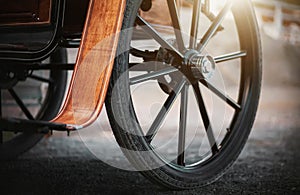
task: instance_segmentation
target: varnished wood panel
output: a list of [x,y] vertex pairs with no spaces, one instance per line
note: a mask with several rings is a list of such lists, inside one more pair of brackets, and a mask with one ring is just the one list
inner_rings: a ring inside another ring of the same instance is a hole
[[87,126],[96,120],[102,108],[105,99],[106,93],[108,87],[118,41],[118,34],[121,29],[126,0],[91,0],[79,51],[67,99],[60,114],[52,121],[54,122],[70,124],[74,125]]

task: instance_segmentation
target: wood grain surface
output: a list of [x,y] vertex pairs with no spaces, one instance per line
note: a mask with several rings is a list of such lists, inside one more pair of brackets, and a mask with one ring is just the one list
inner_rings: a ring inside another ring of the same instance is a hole
[[84,127],[94,122],[97,118],[103,106],[111,74],[118,41],[118,33],[120,32],[122,24],[124,11],[126,4],[126,0],[91,0],[83,34],[77,58],[75,67],[67,97],[62,110],[56,118],[52,122],[62,123]]

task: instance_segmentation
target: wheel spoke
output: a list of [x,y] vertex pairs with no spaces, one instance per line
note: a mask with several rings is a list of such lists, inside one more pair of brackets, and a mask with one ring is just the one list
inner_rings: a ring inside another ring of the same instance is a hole
[[13,89],[8,89],[9,92],[19,106],[28,119],[33,120],[34,120],[34,118],[23,102],[16,93]]
[[171,18],[174,29],[175,34],[176,38],[176,42],[178,46],[179,51],[182,52],[186,49],[185,48],[183,38],[182,36],[180,23],[179,19],[178,12],[175,0],[167,0],[168,5]]
[[180,165],[184,166],[185,164],[185,145],[186,133],[187,115],[188,97],[188,92],[189,86],[185,84],[181,93],[180,113],[180,121],[179,128],[178,147],[178,151],[177,164]]
[[201,0],[194,0],[193,11],[192,20],[190,36],[190,40],[189,47],[190,49],[194,49],[196,46],[198,38],[198,34],[199,22],[201,7]]
[[53,83],[53,81],[54,80],[45,78],[35,75],[30,75],[27,77],[38,81],[39,81],[47,83]]
[[236,110],[239,111],[241,110],[241,106],[230,97],[219,90],[206,80],[200,80],[201,83],[215,94],[223,100],[232,107]]
[[202,116],[202,120],[205,128],[208,139],[212,152],[213,155],[217,153],[218,151],[218,149],[215,137],[214,136],[211,124],[205,105],[201,92],[199,86],[198,82],[197,84],[193,84],[193,87],[194,91],[197,101],[201,116]]
[[183,54],[178,51],[174,46],[169,43],[163,38],[159,35],[159,34],[151,25],[138,15],[136,21],[139,26],[148,34],[162,46],[163,48],[168,49],[172,51],[178,56],[176,57],[182,58],[180,59],[184,58]]
[[227,54],[226,54],[219,56],[215,57],[214,59],[216,63],[218,63],[231,60],[243,57],[247,55],[247,52],[245,51],[237,51],[239,52],[235,52]]
[[146,135],[146,137],[149,143],[151,142],[157,133],[159,128],[163,122],[167,114],[171,108],[175,101],[178,95],[182,90],[185,84],[186,84],[186,80],[184,79],[182,79],[182,80],[173,91],[172,91],[159,112],[151,126],[148,131]]
[[134,77],[130,79],[130,85],[133,85],[143,82],[153,79],[155,79],[161,76],[162,76],[178,71],[177,69],[172,67],[167,67],[169,68],[166,68],[162,70],[157,71],[149,73]]
[[209,28],[206,33],[205,33],[198,46],[198,51],[201,53],[204,49],[208,43],[211,38],[215,33],[221,24],[226,15],[231,8],[233,3],[233,0],[229,0],[225,6],[218,15]]

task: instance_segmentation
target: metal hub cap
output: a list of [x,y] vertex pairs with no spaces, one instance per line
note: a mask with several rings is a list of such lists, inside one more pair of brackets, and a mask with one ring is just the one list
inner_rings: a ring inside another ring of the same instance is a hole
[[191,52],[187,52],[187,65],[189,68],[194,79],[198,80],[202,79],[206,79],[211,78],[215,70],[215,62],[213,58],[209,55],[202,55],[196,52],[197,51],[193,51]]

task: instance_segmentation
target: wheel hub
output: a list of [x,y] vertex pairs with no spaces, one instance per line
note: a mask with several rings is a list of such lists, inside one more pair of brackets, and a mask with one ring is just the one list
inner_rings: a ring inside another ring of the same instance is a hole
[[215,70],[215,62],[212,56],[208,55],[203,55],[194,50],[191,50],[187,52],[186,51],[185,60],[186,58],[185,63],[188,68],[189,72],[190,70],[190,74],[195,80],[206,79],[211,78]]
[[11,88],[17,84],[18,80],[18,79],[15,74],[14,72],[7,71],[0,69],[0,89],[7,89]]
[[[201,54],[196,50],[191,49],[186,51],[183,60],[176,59],[167,49],[160,48],[157,53],[156,61],[164,63],[169,64],[179,69],[181,73],[185,74],[191,82],[196,82],[202,79],[208,79],[212,77],[215,71],[216,65],[214,58],[210,55]],[[169,94],[173,89],[177,85],[178,73],[172,73],[158,78],[159,84],[163,91]],[[172,39],[167,41],[175,47],[177,46],[176,41]]]
[[4,66],[0,68],[0,89],[9,89],[13,87],[20,81],[25,81],[29,74],[30,74],[28,70],[24,69],[19,69],[12,67]]

